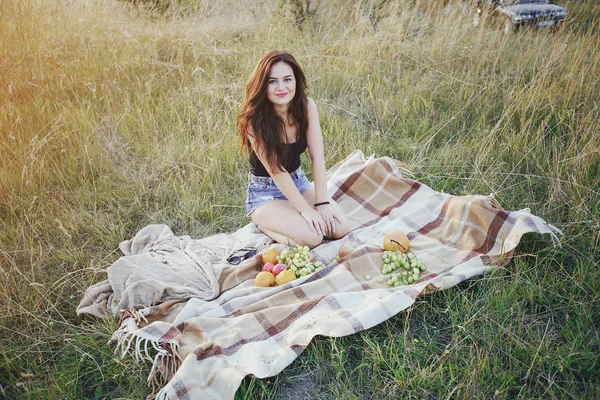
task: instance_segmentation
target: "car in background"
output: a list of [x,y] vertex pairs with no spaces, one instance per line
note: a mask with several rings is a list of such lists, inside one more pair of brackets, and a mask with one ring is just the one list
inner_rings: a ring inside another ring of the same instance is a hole
[[501,27],[502,31],[507,34],[517,29],[525,27],[551,27],[560,28],[564,23],[567,16],[566,9],[550,2],[549,0],[478,0],[477,3],[476,13],[474,17],[474,25],[477,26],[484,22]]

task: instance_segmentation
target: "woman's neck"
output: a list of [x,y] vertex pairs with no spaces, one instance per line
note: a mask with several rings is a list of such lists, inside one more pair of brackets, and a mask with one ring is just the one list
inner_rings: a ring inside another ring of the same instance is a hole
[[289,113],[289,107],[286,103],[286,105],[274,105],[274,107],[276,114],[284,119],[284,121],[288,121]]

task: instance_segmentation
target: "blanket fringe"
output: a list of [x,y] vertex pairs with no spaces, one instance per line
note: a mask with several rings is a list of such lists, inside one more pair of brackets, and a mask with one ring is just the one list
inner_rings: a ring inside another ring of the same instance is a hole
[[[560,229],[537,216],[531,214],[530,208],[526,208],[522,210],[528,214],[533,218],[538,229],[540,234],[544,234],[546,233],[550,235],[554,247],[562,247],[560,240],[558,236],[563,236],[564,234]],[[491,193],[490,195],[486,196],[486,200],[491,207],[503,210],[503,208],[495,198],[495,193]]]
[[[125,324],[115,332],[109,342],[116,341],[115,353],[120,353],[121,357],[132,354],[137,362],[141,362],[145,360],[152,362],[152,366],[147,381],[153,392],[148,397],[148,399],[154,399],[158,391],[170,381],[180,367],[182,360],[179,349],[179,343],[174,340],[164,341],[152,339],[145,337],[143,330],[139,329],[135,331],[131,332],[131,325]],[[150,354],[155,351],[154,357]]]
[[[155,365],[162,366],[166,368],[170,378],[173,377],[181,365],[182,361],[179,351],[179,344],[175,342],[170,342],[171,351],[174,356],[169,359],[164,362],[166,363],[155,362]],[[153,382],[152,387],[152,391],[151,398],[149,395],[146,400],[168,400],[168,396],[165,392],[164,387],[168,381],[167,382],[157,381]],[[154,364],[149,376],[156,374],[154,371]]]
[[152,393],[155,393],[168,383],[169,380],[174,376],[181,364],[181,358],[179,354],[179,344],[170,341],[168,350],[163,352],[157,353],[153,361],[152,367],[148,377],[148,381],[152,388]]
[[547,229],[546,233],[548,233],[551,237],[553,244],[555,248],[557,247],[561,248],[562,246],[559,238],[558,235],[563,236],[564,234],[560,229],[553,225],[548,223],[545,223],[545,228]]
[[[412,179],[416,176],[414,174],[410,169],[409,171],[408,166],[406,163],[399,161],[394,160],[393,164],[395,165],[395,171],[399,176],[404,177],[408,177]],[[371,160],[371,158],[368,159]]]

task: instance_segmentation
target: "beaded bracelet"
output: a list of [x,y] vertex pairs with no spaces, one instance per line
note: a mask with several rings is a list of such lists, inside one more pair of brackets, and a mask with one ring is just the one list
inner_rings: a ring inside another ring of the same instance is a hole
[[331,203],[328,201],[323,202],[315,203],[314,206],[315,207],[323,205],[327,205]]

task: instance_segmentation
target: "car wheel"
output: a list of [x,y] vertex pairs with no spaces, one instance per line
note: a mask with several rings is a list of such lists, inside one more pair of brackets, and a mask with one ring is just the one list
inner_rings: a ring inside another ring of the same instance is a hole
[[503,24],[502,31],[505,35],[509,35],[510,34],[515,30],[515,26],[512,21],[509,17],[506,17]]

